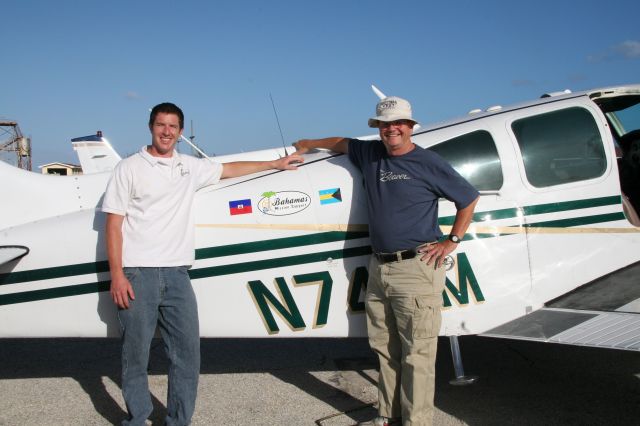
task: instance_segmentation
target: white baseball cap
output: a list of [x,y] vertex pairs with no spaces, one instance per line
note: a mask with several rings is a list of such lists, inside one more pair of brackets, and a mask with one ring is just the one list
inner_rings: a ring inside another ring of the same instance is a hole
[[380,121],[389,122],[403,119],[412,121],[415,125],[419,123],[412,118],[412,111],[410,103],[406,100],[398,97],[391,96],[383,99],[376,105],[376,117],[370,118],[368,122],[369,127],[378,128]]

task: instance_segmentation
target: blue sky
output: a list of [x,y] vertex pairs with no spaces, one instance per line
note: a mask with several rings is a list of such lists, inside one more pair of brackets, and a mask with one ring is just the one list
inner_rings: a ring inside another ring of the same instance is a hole
[[275,147],[282,144],[269,94],[273,96],[287,145],[300,138],[340,135],[357,136],[372,133],[366,124],[378,101],[369,86],[373,83],[388,95],[402,96],[412,101],[415,118],[426,124],[466,114],[470,109],[509,104],[536,98],[546,92],[566,89],[579,90],[640,82],[640,2],[629,0],[565,0],[525,2],[488,1],[357,1],[353,0],[293,1],[92,1],[52,1],[4,0],[0,29],[3,51],[0,67],[0,118],[17,120],[23,133],[32,139],[34,167],[52,161],[77,162],[69,139],[102,131],[122,156],[133,153],[150,140],[147,124],[149,107],[167,100],[182,106],[186,116],[185,135],[189,136],[192,120],[197,141],[207,153],[217,155]]

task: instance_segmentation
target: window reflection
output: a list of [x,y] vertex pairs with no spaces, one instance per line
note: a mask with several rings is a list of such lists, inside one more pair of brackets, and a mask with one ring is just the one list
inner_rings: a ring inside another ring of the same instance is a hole
[[428,148],[437,153],[452,165],[454,169],[464,177],[479,191],[498,190],[502,187],[503,179],[500,161],[494,141],[489,132],[482,130],[478,130],[446,141]]
[[520,148],[528,181],[535,187],[545,187],[595,178],[602,175],[606,169],[606,160],[605,153],[599,130],[592,115],[585,109],[577,107],[573,107],[562,110],[538,115],[514,121],[512,128]]

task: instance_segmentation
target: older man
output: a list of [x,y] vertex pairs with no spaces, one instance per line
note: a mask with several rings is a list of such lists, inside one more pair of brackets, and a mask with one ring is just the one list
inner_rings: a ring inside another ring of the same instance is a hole
[[[370,237],[373,251],[369,266],[369,278],[365,300],[369,341],[380,361],[379,390],[379,415],[371,422],[375,425],[430,425],[433,421],[433,410],[437,340],[441,322],[442,291],[445,279],[444,258],[455,249],[465,235],[479,197],[478,192],[447,163],[439,156],[414,144],[410,138],[415,124],[409,102],[399,97],[388,97],[377,103],[376,116],[369,120],[369,126],[379,129],[380,140],[366,141],[337,137],[294,142],[298,155],[316,148],[324,148],[348,154],[350,159],[362,172],[367,193]],[[444,240],[438,225],[438,201],[441,197],[454,201],[457,211],[451,233]]]

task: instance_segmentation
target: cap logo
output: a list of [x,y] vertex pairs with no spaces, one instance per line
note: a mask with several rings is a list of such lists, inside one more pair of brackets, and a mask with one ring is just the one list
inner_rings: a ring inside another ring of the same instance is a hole
[[387,101],[386,101],[379,103],[378,109],[381,111],[388,109],[392,109],[396,107],[397,105],[397,101],[395,100],[389,100]]

